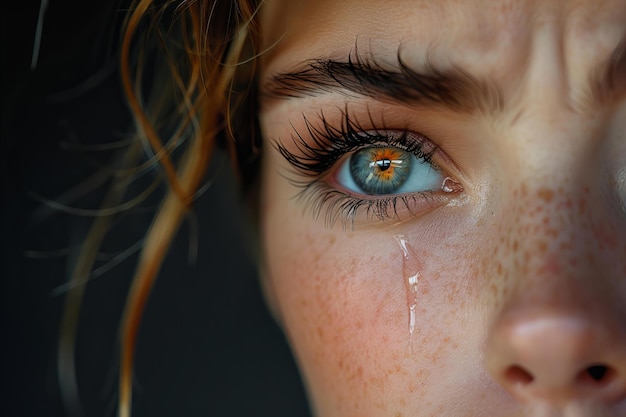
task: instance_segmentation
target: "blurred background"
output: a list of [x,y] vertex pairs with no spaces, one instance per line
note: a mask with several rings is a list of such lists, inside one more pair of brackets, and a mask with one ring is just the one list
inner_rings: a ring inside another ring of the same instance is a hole
[[[125,3],[101,1],[46,1],[39,46],[36,41],[41,2],[30,0],[3,4],[1,31],[2,133],[0,147],[0,235],[3,239],[0,254],[2,347],[0,416],[73,416],[63,405],[59,388],[56,358],[59,328],[69,268],[93,218],[90,211],[98,207],[107,184],[91,178],[94,192],[78,197],[86,187],[75,187],[107,164],[116,151],[106,145],[127,138],[132,129],[118,79],[116,47]],[[253,238],[239,202],[230,165],[225,157],[217,155],[210,176],[213,185],[197,200],[195,216],[190,217],[175,240],[150,299],[139,336],[135,370],[133,417],[184,416],[263,416],[308,417],[305,395],[287,343],[262,302],[250,244]],[[134,255],[157,201],[146,200],[141,209],[119,218],[103,245],[102,254],[86,290],[76,342],[76,370],[82,415],[96,417],[117,415],[118,324],[136,259]],[[70,213],[51,208],[51,201],[64,202],[83,211]],[[189,260],[190,247],[197,248],[198,256]]]

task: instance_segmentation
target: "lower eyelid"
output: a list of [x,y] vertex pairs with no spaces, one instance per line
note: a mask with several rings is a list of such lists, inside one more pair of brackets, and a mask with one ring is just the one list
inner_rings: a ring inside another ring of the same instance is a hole
[[342,226],[362,227],[369,224],[378,224],[391,222],[401,222],[420,217],[439,207],[449,204],[456,196],[436,190],[416,193],[409,193],[386,196],[357,196],[340,190],[327,181],[318,180],[308,186],[299,193],[298,198],[305,206],[306,211],[310,211],[314,219],[323,219],[327,227],[333,227],[337,222],[341,222]]

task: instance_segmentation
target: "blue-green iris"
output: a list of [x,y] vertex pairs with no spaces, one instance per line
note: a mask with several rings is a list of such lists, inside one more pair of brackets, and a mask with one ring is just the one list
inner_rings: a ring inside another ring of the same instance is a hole
[[371,147],[357,151],[351,156],[349,164],[350,174],[356,185],[367,194],[374,195],[395,193],[406,181],[411,172],[412,164],[414,158],[412,154],[398,148],[392,147]]

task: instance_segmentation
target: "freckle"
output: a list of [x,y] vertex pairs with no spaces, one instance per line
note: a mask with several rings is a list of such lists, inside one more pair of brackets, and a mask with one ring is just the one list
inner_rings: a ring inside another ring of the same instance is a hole
[[490,290],[493,294],[494,296],[497,295],[497,288],[495,284],[491,284],[490,286]]
[[548,188],[541,188],[537,193],[537,197],[546,202],[546,203],[550,203],[554,198],[554,191],[553,191]]
[[318,335],[318,336],[320,339],[324,339],[324,332],[322,328],[323,327],[317,327],[316,331]]
[[527,191],[526,184],[524,183],[522,183],[520,191],[521,196],[524,197],[527,195]]
[[542,240],[538,242],[537,246],[539,255],[543,255],[546,253],[547,249],[547,243],[544,241]]
[[422,381],[423,381],[429,377],[431,372],[425,369],[420,369],[416,374],[416,379]]
[[517,251],[519,246],[519,243],[517,239],[516,238],[513,242],[513,246],[512,247],[513,251]]
[[586,257],[589,264],[594,264],[595,262],[595,258],[593,254],[592,253],[588,253]]
[[502,264],[499,262],[498,261],[497,268],[497,273],[500,277],[502,275],[503,269]]

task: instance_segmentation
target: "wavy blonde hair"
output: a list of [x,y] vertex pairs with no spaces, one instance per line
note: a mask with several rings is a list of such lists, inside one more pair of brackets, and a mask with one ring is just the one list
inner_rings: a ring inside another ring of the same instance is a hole
[[[255,115],[255,63],[260,37],[257,16],[258,6],[256,0],[192,0],[174,1],[134,0],[126,15],[120,46],[120,73],[128,104],[136,125],[136,140],[123,154],[119,163],[122,168],[104,199],[103,214],[94,220],[71,275],[65,302],[59,339],[58,370],[62,395],[68,408],[80,409],[74,366],[74,350],[78,321],[85,285],[92,269],[100,246],[111,225],[113,215],[104,208],[118,205],[139,170],[154,169],[167,184],[167,190],[146,234],[121,320],[118,417],[129,417],[131,412],[133,362],[137,336],[145,305],[171,241],[203,183],[214,149],[219,145],[225,146],[239,171],[245,173],[248,167],[247,160],[258,148]],[[149,155],[148,162],[139,163],[141,156]]]

